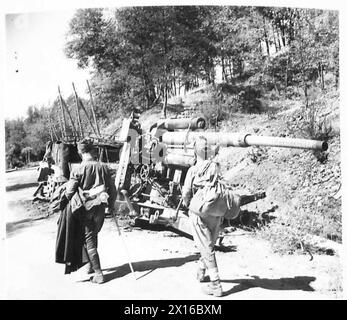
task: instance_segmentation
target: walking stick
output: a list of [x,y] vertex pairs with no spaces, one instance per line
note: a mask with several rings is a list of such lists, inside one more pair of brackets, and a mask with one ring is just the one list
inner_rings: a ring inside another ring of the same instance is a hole
[[130,268],[135,280],[137,280],[137,278],[134,271],[130,257],[130,255],[125,242],[120,230],[116,216],[113,210],[112,209],[112,214],[116,224],[118,233],[123,243],[124,248],[127,255],[128,261],[128,265],[129,263]]

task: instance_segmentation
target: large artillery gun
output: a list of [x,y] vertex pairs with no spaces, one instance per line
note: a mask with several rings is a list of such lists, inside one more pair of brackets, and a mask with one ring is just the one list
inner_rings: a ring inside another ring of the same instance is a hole
[[[182,187],[188,170],[196,161],[193,148],[194,142],[198,137],[204,136],[210,146],[229,147],[241,147],[260,146],[294,148],[326,151],[328,147],[327,141],[275,137],[257,136],[246,133],[214,132],[208,132],[204,130],[206,126],[206,120],[202,117],[162,119],[153,124],[147,132],[143,131],[139,119],[140,109],[135,109],[129,118],[124,120],[118,142],[123,144],[119,157],[119,163],[115,180],[116,189],[118,194],[118,201],[126,203],[130,212],[136,222],[146,222],[150,224],[158,224],[171,227],[185,233],[190,234],[190,225],[188,221],[188,209],[184,207],[182,200]],[[266,197],[264,191],[253,195],[239,195],[241,206]],[[206,157],[214,157],[213,151],[217,148],[210,148],[211,153]]]
[[[246,133],[216,132],[205,131],[206,121],[204,117],[160,119],[147,130],[143,130],[139,121],[140,110],[135,108],[129,118],[124,119],[119,135],[110,139],[93,138],[97,151],[97,160],[107,162],[115,172],[115,184],[117,192],[117,200],[126,204],[135,222],[170,227],[190,235],[190,224],[188,220],[188,210],[184,205],[182,199],[182,188],[188,169],[195,164],[194,143],[198,137],[204,137],[209,145],[211,154],[205,155],[212,158],[216,155],[212,152],[218,148],[261,146],[307,149],[326,151],[328,147],[327,141],[275,137],[257,136]],[[68,180],[70,172],[81,160],[77,152],[77,142],[56,141],[47,144],[47,155],[53,156],[55,165],[54,169],[55,173],[50,175],[47,182],[41,184],[45,200],[49,200],[57,187]],[[253,194],[238,194],[240,206],[259,200],[266,196],[264,192]],[[237,195],[239,190],[233,190]]]

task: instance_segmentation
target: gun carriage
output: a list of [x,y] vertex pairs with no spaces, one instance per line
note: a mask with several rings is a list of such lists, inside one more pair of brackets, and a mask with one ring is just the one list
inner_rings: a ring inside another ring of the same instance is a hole
[[[206,121],[203,117],[161,119],[155,123],[146,132],[142,129],[139,120],[141,110],[135,108],[129,118],[124,119],[119,135],[110,139],[103,141],[99,135],[94,140],[98,150],[97,158],[101,161],[108,162],[112,168],[117,167],[115,178],[115,184],[117,192],[117,201],[125,203],[136,222],[143,222],[171,227],[185,233],[190,234],[190,226],[187,213],[188,209],[184,207],[182,199],[182,188],[188,170],[196,161],[193,148],[196,137],[203,136],[209,145],[223,147],[238,147],[261,146],[296,148],[326,151],[328,147],[327,142],[312,140],[275,137],[255,136],[247,133],[211,132],[205,131]],[[47,154],[52,155],[55,161],[55,174],[48,177],[48,181],[45,185],[46,199],[51,197],[56,187],[67,181],[72,168],[81,161],[76,149],[76,142],[58,142],[47,144]],[[265,192],[252,195],[240,195],[240,206],[266,197]]]
[[[245,133],[204,132],[206,122],[203,117],[163,119],[152,125],[148,132],[144,132],[138,119],[140,110],[134,110],[130,118],[124,120],[119,138],[119,142],[123,144],[119,158],[119,163],[115,181],[119,199],[127,204],[131,216],[134,216],[136,221],[146,221],[151,224],[160,224],[172,227],[190,235],[190,225],[187,218],[187,210],[182,203],[182,189],[187,171],[195,162],[193,147],[194,142],[197,137],[202,136],[206,138],[208,144],[221,147],[238,147],[261,146],[296,148],[326,151],[328,147],[327,142],[312,140],[274,137],[256,136]],[[265,192],[252,195],[241,195],[241,206],[265,197]]]

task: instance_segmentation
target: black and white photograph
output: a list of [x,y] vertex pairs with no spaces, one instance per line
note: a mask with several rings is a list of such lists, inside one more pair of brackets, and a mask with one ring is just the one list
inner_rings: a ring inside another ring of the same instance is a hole
[[39,1],[8,1],[1,12],[3,24],[1,43],[3,66],[1,77],[2,159],[1,243],[0,300],[128,300],[133,302],[121,312],[125,315],[149,315],[155,319],[164,309],[139,307],[137,300],[204,300],[204,304],[183,310],[178,306],[176,311],[188,314],[220,313],[219,300],[342,300],[344,296],[343,283],[345,247],[343,247],[341,133],[343,129],[340,88],[344,78],[340,68],[343,58],[340,47],[342,11],[334,2],[262,1],[168,3],[99,1],[76,1],[46,4]]

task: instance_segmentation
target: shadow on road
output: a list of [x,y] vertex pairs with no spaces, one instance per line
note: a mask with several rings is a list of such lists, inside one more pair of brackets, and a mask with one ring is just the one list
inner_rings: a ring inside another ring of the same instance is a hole
[[215,250],[218,251],[226,253],[231,252],[237,252],[237,246],[233,245],[227,245],[229,246],[221,245],[215,245]]
[[6,236],[9,237],[14,236],[17,232],[18,231],[25,228],[33,226],[34,223],[39,220],[45,219],[48,217],[46,216],[41,216],[43,217],[31,218],[23,219],[18,221],[6,223]]
[[9,186],[6,187],[6,192],[13,191],[26,188],[37,186],[38,184],[37,182],[33,182],[31,183],[17,184]]
[[225,296],[242,291],[257,287],[270,290],[294,290],[311,291],[315,291],[309,284],[317,279],[314,277],[303,276],[299,276],[292,278],[286,278],[274,279],[260,278],[257,276],[253,276],[252,275],[253,279],[245,279],[225,280],[221,280],[221,282],[228,283],[236,283],[238,284],[231,289],[225,292],[224,295]]
[[[184,257],[157,260],[153,260],[134,262],[132,264],[135,272],[137,271],[139,272],[150,271],[136,279],[139,279],[154,271],[154,270],[159,268],[176,267],[182,266],[186,263],[198,260],[200,255],[195,254]],[[131,272],[129,264],[123,264],[123,265],[106,269],[103,269],[105,279],[105,283],[113,280],[127,275]],[[90,281],[88,280],[84,280],[81,282]]]

